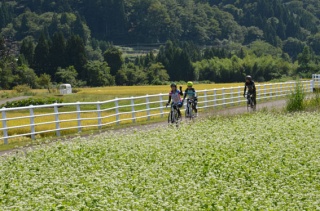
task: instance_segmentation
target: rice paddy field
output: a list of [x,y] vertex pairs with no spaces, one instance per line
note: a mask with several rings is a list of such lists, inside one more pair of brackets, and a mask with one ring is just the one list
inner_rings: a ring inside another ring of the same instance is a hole
[[86,138],[77,138],[70,142],[57,143],[31,150],[27,152],[0,158],[0,210],[161,210],[320,210],[320,141],[319,113],[298,113],[292,114],[260,112],[253,115],[245,115],[229,117],[217,117],[197,122],[191,125],[183,125],[178,129],[165,127],[146,132],[132,132],[128,134],[109,134]]

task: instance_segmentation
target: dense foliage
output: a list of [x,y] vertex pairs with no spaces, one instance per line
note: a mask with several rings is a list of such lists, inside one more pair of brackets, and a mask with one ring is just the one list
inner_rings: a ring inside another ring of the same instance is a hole
[[[35,0],[15,0],[0,2],[0,21],[1,33],[0,52],[19,58],[18,62],[0,55],[0,75],[5,75],[0,80],[0,88],[8,88],[25,83],[16,72],[17,66],[25,65],[37,75],[46,74],[50,75],[52,82],[62,83],[61,77],[56,72],[73,67],[78,74],[72,82],[76,86],[81,86],[86,84],[90,86],[125,85],[149,83],[160,84],[162,78],[173,81],[186,80],[238,81],[242,80],[244,74],[251,74],[256,78],[268,80],[285,76],[298,75],[308,77],[319,69],[320,39],[320,4],[313,0],[296,1],[292,0],[241,0],[237,1],[221,0],[217,1],[207,0],[72,0],[65,1]],[[116,45],[143,46],[162,46],[158,51],[136,58],[129,57],[111,43]],[[99,66],[108,66],[109,70],[100,71],[101,81],[96,83],[87,79],[88,61],[100,62]],[[256,57],[254,69],[240,68],[230,69],[228,63],[234,62],[233,55],[243,59],[249,54],[251,58]],[[266,66],[264,57],[270,55],[280,63],[291,63],[289,70],[267,70],[259,70],[259,66]],[[207,78],[212,72],[199,75],[199,67],[195,68],[193,63],[204,63],[210,61],[215,63],[218,58],[223,67],[218,67],[213,72],[220,77],[211,76]],[[150,66],[155,64],[164,65],[160,75],[152,76]],[[36,87],[41,85],[34,80],[32,86]],[[236,76],[228,77],[231,72],[236,72]],[[224,68],[228,67],[226,74]],[[9,47],[11,52],[6,51]]]
[[8,102],[7,103],[0,106],[1,108],[3,107],[7,108],[24,107],[32,105],[43,105],[57,103],[62,103],[62,99],[54,98],[30,98],[28,99],[20,100],[16,101],[12,101]]
[[108,134],[108,136],[92,137],[90,141],[81,139],[68,143],[53,144],[49,146],[12,156],[0,158],[0,184],[1,194],[0,203],[3,210],[91,210],[249,210],[315,210],[319,207],[320,181],[320,169],[319,156],[320,144],[319,113],[298,113],[290,115],[261,113],[254,115],[206,120],[189,126],[182,126],[177,133],[175,128],[171,129],[166,128],[147,132],[140,132],[129,135]]

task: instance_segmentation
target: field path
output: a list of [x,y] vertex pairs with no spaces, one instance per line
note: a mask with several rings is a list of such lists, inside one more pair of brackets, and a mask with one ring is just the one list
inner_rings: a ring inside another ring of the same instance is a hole
[[[152,123],[145,125],[133,126],[129,126],[125,128],[121,129],[111,130],[105,131],[99,134],[100,135],[106,134],[106,135],[111,132],[117,134],[128,134],[132,133],[136,131],[147,131],[167,126],[167,122],[165,120],[164,122],[156,123]],[[247,108],[244,106],[240,106],[242,107],[225,108],[227,109],[220,110],[201,113],[200,114],[198,118],[203,119],[211,116],[224,115],[222,116],[231,115],[235,115],[245,113],[247,112]],[[284,107],[286,103],[286,100],[276,100],[278,101],[265,102],[257,105],[257,109],[258,111],[264,108],[267,108],[268,110],[273,109],[280,109]],[[29,149],[34,147],[24,147],[26,148],[19,149],[15,149],[4,151],[0,151],[0,156],[16,153],[17,151],[21,150],[25,152]],[[63,141],[69,141],[73,139],[67,139]],[[90,137],[95,136],[93,135],[87,136]],[[50,143],[51,144],[55,142]]]
[[7,103],[8,102],[17,101],[27,99],[31,97],[29,96],[19,96],[21,97],[9,98],[0,100],[0,106]]

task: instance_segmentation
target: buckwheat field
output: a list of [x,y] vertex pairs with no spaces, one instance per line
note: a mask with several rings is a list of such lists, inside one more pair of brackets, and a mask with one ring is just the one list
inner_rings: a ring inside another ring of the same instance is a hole
[[86,138],[79,138],[70,142],[59,143],[0,158],[0,210],[7,210],[313,210],[320,209],[320,113],[302,113],[289,115],[281,114],[259,113],[254,115],[245,115],[233,117],[218,117],[197,122],[191,125],[182,125],[179,129],[165,127],[145,132],[131,132],[127,134],[107,134]]

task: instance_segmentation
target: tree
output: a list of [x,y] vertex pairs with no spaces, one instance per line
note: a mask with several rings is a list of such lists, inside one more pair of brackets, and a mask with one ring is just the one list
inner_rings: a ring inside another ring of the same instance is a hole
[[117,48],[113,46],[112,46],[106,50],[104,54],[104,58],[106,62],[107,62],[111,69],[111,73],[112,75],[116,75],[117,71],[120,70],[120,69],[123,64],[122,52]]
[[51,67],[50,74],[53,77],[58,67],[60,67],[64,68],[66,65],[66,44],[64,36],[62,32],[55,32],[52,38],[52,44],[50,48],[49,56],[50,64],[50,69]]
[[14,80],[13,73],[12,75],[12,70],[9,66],[5,65],[1,65],[0,68],[0,88],[3,89],[10,89],[12,85],[12,83]]
[[312,49],[317,55],[320,55],[320,33],[316,33],[318,34],[315,34],[309,37],[308,41],[309,45]]
[[160,85],[164,83],[162,82],[168,81],[170,78],[167,72],[167,71],[164,66],[160,63],[154,63],[156,64],[151,64],[149,68],[148,69],[148,73],[147,73],[149,84]]
[[65,69],[63,69],[60,67],[58,68],[56,74],[55,72],[56,79],[57,77],[57,82],[66,83],[73,85],[71,86],[76,86],[78,85],[77,78],[78,74],[76,68],[75,70],[74,66],[70,66]]
[[31,64],[32,66],[34,59],[34,57],[35,49],[33,41],[31,37],[28,37],[24,39],[21,45],[20,52],[20,54],[24,56],[24,57],[30,66]]
[[143,70],[138,67],[133,64],[135,63],[129,63],[125,65],[117,72],[116,79],[117,85],[126,85],[130,86],[135,85],[140,85],[147,84],[148,82],[147,74]]
[[283,51],[289,54],[293,61],[295,61],[297,58],[299,53],[301,53],[303,51],[304,47],[306,44],[299,40],[300,39],[289,37],[288,39],[284,41],[283,46]]
[[15,85],[19,85],[26,84],[33,89],[38,87],[37,81],[38,83],[38,78],[36,74],[33,69],[30,68],[26,65],[21,65],[23,66],[19,66],[15,72],[15,82],[14,80]]
[[38,43],[35,49],[35,52],[33,66],[35,70],[39,73],[46,73],[48,72],[49,60],[49,45],[48,40],[46,40],[44,33],[41,33]]
[[85,46],[83,40],[77,35],[73,35],[67,40],[65,59],[66,57],[66,66],[74,66],[76,70],[80,73],[82,79],[85,80],[86,80],[86,74],[82,71],[84,71],[84,67],[87,63],[87,57],[85,51]]
[[48,89],[49,93],[51,93],[50,86],[51,88],[51,76],[45,73],[43,75],[42,73],[38,79],[38,83],[39,85],[44,87]]
[[58,31],[59,27],[59,21],[58,16],[55,12],[52,17],[51,23],[50,24],[48,28],[49,35],[51,36]]
[[308,46],[305,46],[301,54],[298,55],[298,59],[299,69],[298,71],[304,73],[308,72],[311,65],[310,63],[311,61],[311,55],[312,57],[310,49]]
[[82,39],[85,44],[86,44],[87,40],[88,40],[89,36],[85,29],[84,24],[83,24],[80,16],[79,13],[76,13],[76,21],[74,22],[72,28],[73,26],[73,32],[75,35],[79,35]]
[[85,65],[84,69],[85,67],[86,80],[88,85],[96,87],[101,86],[108,86],[115,85],[115,77],[110,74],[110,68],[106,62],[94,61],[90,61]]

